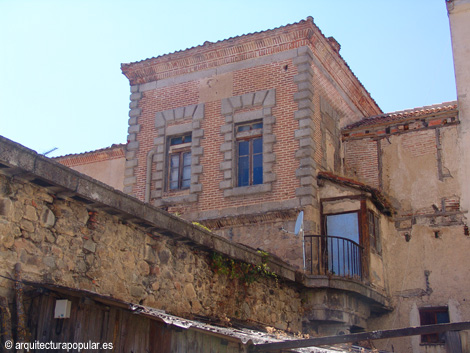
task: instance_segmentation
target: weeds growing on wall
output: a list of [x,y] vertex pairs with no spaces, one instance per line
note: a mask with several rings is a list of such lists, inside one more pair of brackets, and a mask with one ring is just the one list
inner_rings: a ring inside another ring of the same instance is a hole
[[219,253],[213,252],[211,258],[211,267],[214,272],[229,276],[230,279],[235,280],[239,280],[246,287],[260,278],[272,278],[278,281],[278,276],[273,272],[272,272],[267,264],[268,257],[269,257],[268,253],[262,251],[258,251],[262,260],[260,265],[256,265],[229,258]]

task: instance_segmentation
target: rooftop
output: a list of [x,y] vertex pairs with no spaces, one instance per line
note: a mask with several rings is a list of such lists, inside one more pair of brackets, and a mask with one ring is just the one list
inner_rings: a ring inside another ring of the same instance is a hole
[[123,73],[129,80],[131,85],[137,85],[167,78],[209,69],[220,66],[289,50],[308,45],[315,48],[319,42],[329,54],[328,58],[337,62],[345,71],[371,101],[370,103],[376,111],[380,111],[379,107],[339,53],[340,45],[333,37],[326,37],[314,23],[313,17],[309,16],[305,20],[268,30],[245,34],[214,42],[204,42],[204,44],[131,63],[121,63],[121,69]]
[[406,120],[431,116],[438,114],[448,112],[457,112],[458,108],[457,100],[438,104],[399,111],[377,115],[365,118],[355,123],[346,126],[343,130],[351,130],[359,128],[376,126],[386,124],[404,121]]

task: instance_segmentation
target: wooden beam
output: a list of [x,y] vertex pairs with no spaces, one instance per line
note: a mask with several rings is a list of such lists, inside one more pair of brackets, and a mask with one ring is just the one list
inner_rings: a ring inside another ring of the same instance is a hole
[[416,327],[410,327],[398,329],[373,331],[369,332],[353,334],[335,336],[319,337],[310,339],[296,340],[292,340],[273,343],[258,344],[250,347],[251,352],[276,351],[276,350],[309,347],[313,346],[330,345],[353,342],[371,340],[383,339],[410,336],[421,335],[435,333],[440,333],[450,331],[470,330],[470,321],[464,322],[452,323],[428,325]]

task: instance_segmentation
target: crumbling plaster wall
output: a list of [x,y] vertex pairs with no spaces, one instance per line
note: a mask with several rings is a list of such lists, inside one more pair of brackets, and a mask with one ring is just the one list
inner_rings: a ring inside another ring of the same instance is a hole
[[[460,197],[460,183],[458,177],[458,168],[459,156],[456,152],[455,143],[458,139],[457,128],[453,126],[440,129],[433,129],[390,136],[387,140],[383,140],[381,144],[383,189],[386,194],[390,196],[395,203],[400,214],[417,214],[434,213],[433,204],[440,209],[442,208],[441,202],[442,198]],[[439,156],[436,142],[438,138],[442,147]],[[439,137],[435,136],[439,133]]]
[[[14,278],[14,264],[22,263],[22,278],[39,282],[44,281],[80,289],[86,289],[127,301],[139,303],[185,317],[193,315],[199,315],[226,320],[231,318],[245,320],[294,331],[301,331],[300,317],[301,309],[300,293],[293,287],[264,277],[246,287],[222,274],[215,274],[211,268],[209,254],[164,236],[152,237],[133,225],[107,213],[90,211],[83,203],[73,200],[60,200],[40,187],[0,175],[0,249],[1,253],[0,264],[2,275]],[[13,299],[13,282],[3,278],[0,281],[0,295]]]
[[[468,250],[470,246],[470,237],[464,234],[467,216],[460,204],[462,194],[461,187],[462,181],[459,177],[460,157],[456,145],[459,140],[458,125],[392,135],[381,141],[382,184],[385,193],[390,196],[397,212],[394,216],[395,225],[388,228],[388,241],[383,243],[383,254],[390,293],[395,311],[380,318],[368,321],[370,326],[380,328],[396,328],[420,324],[419,308],[448,306],[451,323],[470,316],[470,308],[467,294],[470,288],[466,279],[470,265]],[[398,351],[418,353],[445,352],[444,346],[420,345],[420,336],[407,339],[383,341],[378,343],[379,347]]]
[[[446,227],[440,230],[439,239],[434,236],[433,229],[427,225],[417,224],[413,228],[409,242],[403,237],[396,235],[389,237],[390,241],[384,244],[384,261],[390,265],[386,266],[394,311],[389,314],[368,321],[368,325],[377,329],[396,328],[420,325],[419,308],[448,306],[451,322],[465,321],[470,315],[469,296],[470,286],[468,282],[468,270],[470,263],[467,250],[470,245],[470,238],[464,235],[461,226]],[[445,352],[444,346],[420,345],[420,336],[417,337],[377,341],[377,347],[388,350],[394,350],[398,352],[428,353],[435,352]],[[463,342],[467,341],[467,333],[463,332]]]

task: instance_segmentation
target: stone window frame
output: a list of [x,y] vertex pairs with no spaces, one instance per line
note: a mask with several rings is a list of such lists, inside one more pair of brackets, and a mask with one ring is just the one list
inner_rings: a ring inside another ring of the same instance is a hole
[[[176,204],[198,202],[198,196],[202,191],[201,177],[203,169],[201,162],[201,157],[203,153],[203,147],[201,147],[201,140],[204,135],[204,131],[202,128],[202,121],[204,117],[204,103],[193,105],[157,112],[155,116],[155,126],[158,136],[154,140],[155,148],[148,154],[151,155],[152,166],[155,162],[155,169],[149,174],[153,185],[151,192],[151,198],[155,206],[170,205]],[[168,165],[168,142],[170,137],[187,134],[191,132],[192,138],[190,147],[191,153],[191,180],[189,189],[171,191],[167,191],[167,181],[166,181]],[[190,122],[182,123],[186,120],[191,120]]]
[[[272,113],[272,107],[274,107],[276,102],[276,94],[275,89],[271,89],[248,93],[243,95],[226,98],[221,101],[221,113],[225,118],[225,124],[221,126],[221,133],[224,137],[224,143],[220,146],[220,151],[223,155],[223,162],[221,162],[219,170],[223,173],[223,181],[220,182],[219,187],[223,192],[225,197],[230,197],[241,196],[265,193],[272,191],[272,184],[276,179],[276,175],[273,171],[276,158],[273,149],[276,138],[273,132],[273,126],[276,120]],[[263,123],[263,184],[237,187],[237,167],[236,136],[235,129],[237,125],[259,120]],[[257,107],[260,108],[241,113],[240,110],[248,109]]]

